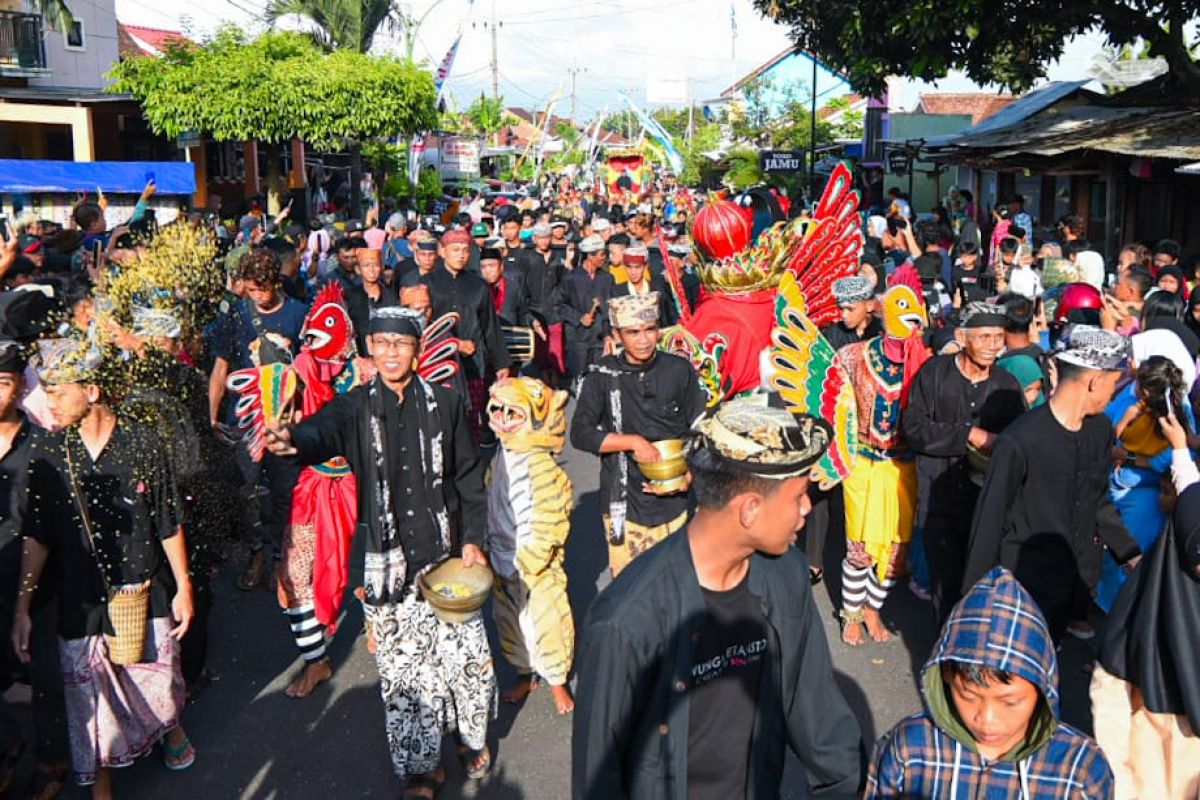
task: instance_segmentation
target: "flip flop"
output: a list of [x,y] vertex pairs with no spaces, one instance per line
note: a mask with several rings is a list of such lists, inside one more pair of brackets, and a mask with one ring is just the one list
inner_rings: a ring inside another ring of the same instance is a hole
[[[169,771],[183,771],[189,769],[194,763],[196,759],[196,752],[186,735],[178,747],[174,748],[168,744],[166,734],[160,740],[164,755],[164,764]],[[187,752],[191,750],[190,756],[183,760]]]

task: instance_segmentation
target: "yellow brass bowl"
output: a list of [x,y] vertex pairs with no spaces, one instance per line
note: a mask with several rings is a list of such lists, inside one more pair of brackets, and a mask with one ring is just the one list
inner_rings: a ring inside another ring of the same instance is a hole
[[647,479],[653,481],[669,481],[680,477],[687,472],[687,466],[684,454],[684,442],[680,439],[668,439],[651,443],[658,451],[661,457],[658,461],[649,462],[635,459],[640,470]]
[[461,558],[451,558],[421,577],[418,583],[419,591],[439,618],[450,623],[465,623],[476,617],[492,591],[493,583],[493,572],[485,565],[464,566]]

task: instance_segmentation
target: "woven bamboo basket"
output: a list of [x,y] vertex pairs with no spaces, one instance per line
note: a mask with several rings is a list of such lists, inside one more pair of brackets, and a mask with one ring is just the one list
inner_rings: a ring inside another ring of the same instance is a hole
[[132,664],[141,662],[145,648],[150,599],[150,585],[148,581],[142,584],[122,587],[114,591],[110,596],[108,606],[108,613],[114,632],[108,639],[110,663],[121,665]]

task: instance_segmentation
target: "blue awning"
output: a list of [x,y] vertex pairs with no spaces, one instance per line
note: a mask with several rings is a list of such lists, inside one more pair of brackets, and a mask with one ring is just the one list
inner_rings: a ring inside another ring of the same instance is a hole
[[0,193],[95,193],[98,187],[106,193],[140,194],[152,173],[157,186],[157,193],[165,195],[192,195],[195,191],[195,165],[187,162],[104,161],[96,162],[82,162],[29,159],[0,159]]

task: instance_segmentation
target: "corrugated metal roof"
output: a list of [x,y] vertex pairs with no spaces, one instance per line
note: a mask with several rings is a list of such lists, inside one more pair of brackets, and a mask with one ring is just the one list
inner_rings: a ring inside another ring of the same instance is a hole
[[991,161],[1017,160],[1023,157],[1053,157],[1072,152],[1089,150],[1135,156],[1193,161],[1200,158],[1200,107],[1165,108],[1157,107],[1118,107],[1089,104],[1064,108],[1048,108],[1023,122],[990,132],[978,133],[973,128],[937,148],[931,155],[936,160],[966,160],[983,158]]
[[1088,81],[1064,81],[1049,83],[1018,98],[994,114],[963,132],[927,138],[926,147],[935,148],[954,143],[965,137],[994,132],[1020,123],[1068,97],[1085,86]]

